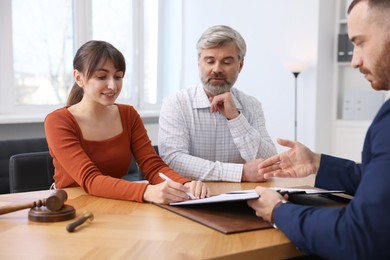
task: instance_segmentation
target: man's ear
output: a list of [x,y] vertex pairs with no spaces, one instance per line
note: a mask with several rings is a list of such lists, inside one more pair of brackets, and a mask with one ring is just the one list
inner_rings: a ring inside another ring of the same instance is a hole
[[79,87],[83,87],[82,75],[81,74],[78,70],[75,69],[74,72],[74,77],[75,81],[78,85]]
[[239,64],[239,71],[240,73],[242,69],[244,64],[244,59],[241,59],[240,63]]

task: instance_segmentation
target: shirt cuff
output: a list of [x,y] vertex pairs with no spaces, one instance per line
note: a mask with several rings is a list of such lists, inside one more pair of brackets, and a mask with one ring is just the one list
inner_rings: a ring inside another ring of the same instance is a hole
[[220,178],[224,181],[235,182],[241,182],[243,169],[243,164],[227,163],[224,168],[223,171],[224,172],[222,178]]

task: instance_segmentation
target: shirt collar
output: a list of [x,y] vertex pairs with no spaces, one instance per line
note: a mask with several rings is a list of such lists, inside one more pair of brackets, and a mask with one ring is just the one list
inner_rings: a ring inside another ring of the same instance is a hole
[[[210,106],[210,102],[201,83],[199,83],[196,87],[194,97],[193,106],[195,109],[204,108],[209,108]],[[233,88],[232,91],[232,97],[237,109],[240,110],[242,110],[242,106],[240,102],[237,99],[234,94],[235,92]]]

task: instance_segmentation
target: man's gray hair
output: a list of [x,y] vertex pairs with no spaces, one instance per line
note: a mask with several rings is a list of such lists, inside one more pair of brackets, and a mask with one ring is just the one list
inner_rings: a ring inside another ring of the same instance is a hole
[[246,45],[245,41],[239,33],[235,30],[228,26],[222,25],[217,25],[209,28],[202,34],[196,45],[198,56],[199,57],[202,50],[216,47],[220,47],[228,43],[233,42],[236,44],[238,51],[239,59],[244,59],[246,52]]

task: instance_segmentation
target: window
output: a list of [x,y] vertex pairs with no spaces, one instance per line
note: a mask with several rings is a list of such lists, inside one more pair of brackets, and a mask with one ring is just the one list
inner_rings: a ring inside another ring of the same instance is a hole
[[72,18],[72,4],[70,0],[66,1],[60,0],[49,1],[33,0],[12,0],[12,18],[13,76],[14,84],[13,103],[18,106],[23,105],[48,105],[63,104],[66,100],[68,89],[72,81],[72,75],[70,72],[72,68],[73,45]]
[[[181,1],[151,0],[86,0],[82,1],[72,0],[1,0],[0,5],[0,30],[5,34],[0,39],[0,114],[29,114],[38,113],[45,114],[65,104],[68,93],[73,84],[72,62],[75,52],[82,44],[91,39],[109,41],[124,54],[127,66],[122,92],[117,102],[131,104],[139,110],[158,110],[162,99],[166,95],[180,88],[180,77]],[[171,66],[173,60],[178,68],[167,72],[166,66]],[[177,53],[167,60],[167,53]]]

